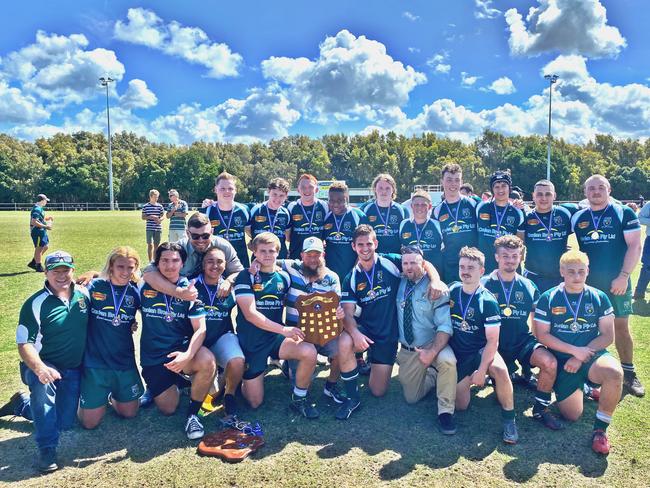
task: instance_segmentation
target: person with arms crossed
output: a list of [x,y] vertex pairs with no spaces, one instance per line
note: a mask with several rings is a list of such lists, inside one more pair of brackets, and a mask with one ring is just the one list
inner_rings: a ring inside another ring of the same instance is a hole
[[505,362],[512,376],[517,369],[516,360],[525,372],[537,366],[540,371],[536,385],[535,402],[533,409],[533,418],[540,421],[549,429],[558,430],[564,427],[549,410],[553,386],[556,376],[557,362],[554,356],[536,340],[531,331],[534,309],[539,297],[539,292],[533,282],[516,272],[522,260],[525,249],[522,240],[515,236],[508,235],[498,238],[495,242],[495,253],[498,269],[480,279],[482,286],[494,295],[500,308],[501,322],[498,347],[498,352]]
[[614,311],[615,343],[624,373],[624,388],[636,397],[643,397],[646,391],[635,373],[633,361],[633,342],[629,327],[629,316],[632,312],[632,292],[630,276],[638,262],[641,252],[640,236],[641,232],[638,216],[628,207],[610,200],[611,187],[608,180],[602,175],[593,175],[586,180],[584,187],[589,206],[575,213],[572,218],[571,224],[581,251],[585,252],[593,266],[587,278],[587,284],[605,292],[613,306]]
[[557,376],[554,387],[559,409],[564,418],[571,421],[579,420],[583,410],[583,385],[587,382],[602,385],[592,435],[592,448],[596,453],[609,454],[610,447],[606,432],[621,396],[623,372],[619,363],[605,350],[614,340],[614,317],[611,303],[605,293],[585,284],[590,271],[588,255],[577,250],[571,250],[562,255],[560,262],[560,269],[564,282],[542,294],[535,311],[535,329],[538,340],[552,351],[558,360]]
[[383,253],[399,253],[400,247],[399,227],[401,222],[409,217],[409,212],[404,206],[394,201],[397,196],[396,182],[392,176],[388,174],[383,173],[376,176],[373,181],[371,187],[376,199],[367,202],[360,208],[366,215],[370,224],[375,231],[379,246],[376,252]]
[[148,259],[151,263],[156,250],[160,243],[162,234],[162,222],[165,217],[165,212],[164,208],[158,201],[160,195],[158,190],[154,189],[149,191],[149,201],[142,206],[141,218],[146,221],[146,236]]
[[499,306],[493,295],[481,285],[480,280],[484,272],[484,255],[476,248],[465,247],[460,250],[459,271],[461,281],[451,285],[449,290],[451,318],[454,329],[450,344],[457,361],[457,369],[456,410],[467,410],[471,399],[471,385],[483,387],[488,374],[493,379],[494,387],[501,410],[503,426],[503,441],[508,444],[516,444],[519,438],[515,419],[513,388],[507,366],[498,352],[500,328],[500,315]]
[[457,164],[447,164],[441,170],[441,182],[443,189],[443,200],[434,208],[432,216],[439,222],[443,240],[443,248],[442,257],[444,269],[442,275],[445,283],[449,284],[459,280],[458,271],[459,251],[463,246],[475,247],[477,243],[476,201],[461,194],[459,190],[462,184],[462,168]]
[[169,229],[169,237],[168,242],[176,242],[182,239],[185,235],[186,221],[185,221],[188,211],[188,206],[187,202],[179,198],[179,192],[174,189],[170,189],[168,193],[170,201],[167,207],[166,216],[170,220]]
[[303,241],[310,236],[320,237],[323,230],[324,221],[329,211],[327,203],[316,198],[318,191],[318,181],[312,174],[302,174],[298,180],[297,189],[300,195],[299,200],[289,203],[287,209],[291,217],[290,224],[288,231],[288,239],[290,243],[289,254],[289,259],[299,259],[303,246]]
[[[142,374],[155,404],[160,412],[165,415],[171,415],[176,412],[180,399],[179,386],[187,385],[187,378],[191,376],[191,388],[185,430],[188,439],[193,440],[203,437],[204,429],[197,415],[214,379],[216,366],[212,352],[202,345],[206,334],[205,310],[201,301],[184,301],[162,293],[143,281],[139,286],[142,321],[142,332],[140,344],[140,360],[142,368]],[[162,243],[155,252],[155,264],[161,275],[173,285],[177,287],[195,287],[179,274],[186,258],[185,249],[178,243]]]
[[270,181],[267,189],[269,197],[267,201],[256,205],[251,209],[249,224],[247,228],[247,234],[252,239],[261,233],[266,232],[270,232],[277,236],[281,244],[281,248],[278,258],[282,259],[286,258],[288,254],[286,245],[289,235],[289,231],[291,223],[291,217],[287,209],[283,205],[287,197],[290,188],[288,182],[282,178],[275,178]]
[[435,386],[438,403],[438,422],[440,431],[448,436],[456,433],[454,417],[457,377],[455,356],[448,343],[453,331],[450,318],[448,290],[446,288],[437,300],[431,300],[427,297],[429,281],[424,268],[424,259],[420,247],[408,246],[402,248],[402,267],[404,276],[400,281],[397,296],[397,315],[399,331],[400,349],[397,356],[399,368],[398,378],[402,386],[404,396],[407,403],[415,403],[426,396]]
[[282,320],[284,305],[291,282],[287,273],[283,271],[276,271],[276,260],[280,250],[280,241],[276,235],[266,231],[257,235],[252,241],[252,250],[260,267],[258,272],[252,274],[247,270],[242,271],[237,277],[234,290],[238,308],[237,321],[237,334],[247,362],[242,384],[242,393],[252,408],[257,408],[262,404],[264,397],[264,376],[269,358],[289,360],[293,359],[298,361],[295,382],[291,399],[290,408],[299,415],[309,419],[319,418],[319,412],[310,401],[307,394],[316,365],[317,352],[313,344],[303,342],[304,334],[300,328],[284,326]]
[[60,432],[73,428],[79,401],[81,370],[86,338],[89,313],[89,297],[85,288],[75,287],[73,281],[74,262],[72,256],[64,251],[57,251],[45,257],[45,286],[28,299],[21,308],[16,335],[16,341],[21,360],[20,371],[22,381],[29,387],[30,395],[18,391],[0,410],[0,416],[15,415],[34,421],[35,439],[39,452],[37,468],[44,473],[59,469],[56,453]]
[[136,251],[128,246],[120,246],[110,252],[99,278],[93,280],[88,287],[90,298],[90,314],[81,385],[79,418],[83,428],[92,429],[99,425],[106,413],[106,404],[110,403],[117,414],[125,418],[132,418],[136,416],[139,406],[139,399],[144,391],[136,363],[132,328],[136,318],[136,313],[140,306],[140,297],[136,286],[139,280],[139,271],[140,259]]
[[33,206],[30,212],[30,234],[34,247],[34,252],[33,259],[26,265],[38,272],[43,272],[42,261],[42,257],[48,248],[49,238],[47,233],[52,227],[52,217],[45,217],[45,207],[50,200],[45,194],[39,194],[36,198],[36,202]]

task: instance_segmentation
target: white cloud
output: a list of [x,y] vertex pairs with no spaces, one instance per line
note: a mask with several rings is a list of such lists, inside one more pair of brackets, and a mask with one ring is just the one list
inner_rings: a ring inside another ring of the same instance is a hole
[[402,14],[403,17],[412,22],[418,21],[420,17],[414,14],[409,11],[404,11]]
[[145,81],[138,79],[129,80],[129,84],[126,92],[119,98],[120,106],[126,109],[145,108],[149,108],[154,106],[157,104],[158,100],[156,96],[148,87]]
[[451,65],[446,62],[448,58],[448,52],[444,52],[442,53],[438,53],[433,56],[426,61],[427,66],[433,69],[434,72],[438,74],[448,74],[451,69]]
[[163,20],[150,10],[139,8],[130,8],[127,13],[127,22],[117,21],[114,30],[115,38],[126,42],[143,45],[163,52],[169,55],[181,58],[193,64],[197,64],[208,68],[207,76],[217,78],[237,76],[243,61],[242,55],[233,52],[227,44],[214,42],[209,38],[206,32],[197,27],[187,27],[175,21],[165,24]]
[[37,31],[36,42],[10,54],[3,60],[3,69],[7,78],[17,79],[21,83],[23,92],[35,95],[50,103],[50,108],[63,107],[71,103],[80,103],[100,94],[98,78],[107,75],[118,81],[122,79],[125,71],[124,66],[118,61],[114,52],[101,48],[87,51],[88,41],[85,36],[78,34],[63,36]]
[[475,17],[479,19],[492,19],[497,17],[501,15],[501,11],[497,9],[492,6],[492,0],[475,0],[476,9],[474,12]]
[[462,73],[461,71],[461,85],[465,87],[469,87],[474,85],[481,77],[479,76],[472,76],[468,74],[469,73],[463,71]]
[[594,58],[616,56],[627,44],[617,27],[607,25],[606,9],[598,0],[539,0],[539,7],[531,7],[524,22],[523,16],[514,8],[509,9],[504,15],[510,31],[509,43],[512,54],[534,56],[546,52],[557,52],[565,54],[579,54]]
[[408,51],[412,53],[419,53],[421,51],[420,48],[414,47],[408,47]]
[[492,91],[497,94],[502,95],[512,94],[517,91],[511,79],[504,76],[492,82],[490,85],[482,89],[485,91]]
[[413,68],[393,59],[386,51],[386,47],[381,43],[362,36],[356,37],[347,30],[343,30],[332,37],[327,37],[320,45],[320,54],[313,62],[304,58],[281,58],[273,57],[261,62],[264,76],[289,86],[288,96],[294,106],[310,119],[324,122],[332,118],[336,120],[349,120],[363,116],[378,117],[390,110],[405,105],[408,101],[410,92],[418,85],[426,82],[426,76]]
[[5,123],[15,124],[30,123],[36,122],[48,119],[50,114],[44,107],[31,96],[24,94],[19,88],[11,87],[4,81],[0,79],[0,124]]

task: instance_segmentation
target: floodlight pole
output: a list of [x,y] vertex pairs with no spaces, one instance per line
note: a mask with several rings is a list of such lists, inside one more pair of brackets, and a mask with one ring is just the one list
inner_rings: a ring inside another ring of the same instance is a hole
[[558,75],[550,75],[550,74],[543,77],[549,81],[549,101],[548,124],[547,151],[547,164],[546,179],[550,181],[551,159],[551,143],[552,139],[551,128],[552,104],[552,94],[553,84],[555,84],[559,78]]
[[106,102],[107,120],[108,142],[108,167],[109,189],[110,210],[114,210],[114,195],[113,178],[111,137],[110,120],[109,93],[109,83],[116,81],[109,77],[101,77],[99,80],[102,86],[106,88]]

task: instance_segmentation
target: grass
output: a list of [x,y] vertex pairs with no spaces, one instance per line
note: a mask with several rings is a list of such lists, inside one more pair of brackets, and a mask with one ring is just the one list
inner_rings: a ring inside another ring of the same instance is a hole
[[[321,409],[321,419],[311,422],[292,416],[287,409],[289,386],[275,370],[266,377],[266,403],[257,411],[244,410],[243,418],[262,422],[267,444],[255,456],[234,466],[196,455],[196,444],[186,439],[183,430],[184,407],[173,417],[163,417],[153,409],[142,410],[136,419],[126,422],[109,413],[97,431],[74,430],[63,434],[58,453],[65,468],[47,477],[36,476],[33,466],[36,451],[30,422],[19,419],[0,418],[0,484],[10,483],[25,486],[206,486],[280,486],[295,487],[338,486],[502,486],[522,483],[538,486],[647,486],[650,472],[650,416],[650,397],[638,399],[627,396],[622,400],[609,433],[614,450],[606,459],[591,452],[589,435],[596,405],[587,402],[583,418],[560,433],[543,430],[531,417],[532,393],[516,388],[516,406],[521,439],[519,445],[508,447],[501,442],[500,413],[491,388],[482,389],[473,399],[469,411],[458,414],[459,434],[445,438],[436,430],[436,400],[432,394],[416,405],[405,404],[396,378],[385,398],[371,398],[363,384],[363,408],[344,424],[333,419],[335,409],[321,394],[326,372],[322,371],[311,390]],[[42,285],[42,276],[25,267],[33,252],[28,233],[28,212],[3,212],[0,239],[6,250],[0,257],[0,400],[23,387],[18,376],[18,358],[14,338],[19,308],[25,299]],[[131,244],[145,257],[144,226],[137,212],[51,212],[55,219],[50,249],[65,249],[74,254],[79,270],[100,269],[109,250],[117,244]],[[631,319],[636,348],[635,361],[641,380],[650,387],[650,308],[647,304]],[[218,413],[206,420],[206,431],[218,430]]]

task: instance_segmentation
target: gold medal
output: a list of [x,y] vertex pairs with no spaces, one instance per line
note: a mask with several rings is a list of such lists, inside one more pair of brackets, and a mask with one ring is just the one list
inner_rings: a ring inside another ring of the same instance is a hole
[[508,306],[506,306],[503,310],[503,315],[506,317],[510,317],[512,314],[513,313],[511,308]]
[[455,233],[459,231],[460,229],[458,225],[454,225],[453,227],[452,225],[451,231]]

